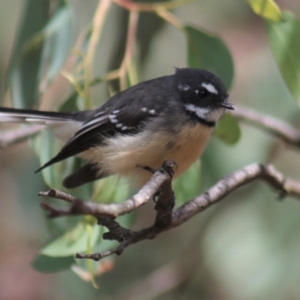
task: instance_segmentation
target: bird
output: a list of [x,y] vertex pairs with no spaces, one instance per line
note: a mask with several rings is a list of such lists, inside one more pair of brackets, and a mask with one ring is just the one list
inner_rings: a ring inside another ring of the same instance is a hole
[[234,110],[233,106],[228,100],[228,94],[226,88],[220,78],[207,70],[192,68],[175,68],[175,74],[160,77],[142,82],[116,94],[100,107],[95,109],[68,113],[62,112],[42,111],[30,109],[19,109],[0,107],[0,122],[31,123],[44,125],[50,129],[54,136],[65,143],[57,155],[37,170],[36,172],[75,155],[86,160],[86,164],[78,169],[63,180],[64,187],[70,189],[78,187],[83,184],[114,175],[126,177],[137,187],[144,185],[151,177],[150,173],[138,167],[142,165],[154,169],[159,168],[165,160],[171,160],[176,162],[178,166],[173,178],[178,177],[188,169],[194,162],[200,158],[207,144],[216,125],[226,110]]

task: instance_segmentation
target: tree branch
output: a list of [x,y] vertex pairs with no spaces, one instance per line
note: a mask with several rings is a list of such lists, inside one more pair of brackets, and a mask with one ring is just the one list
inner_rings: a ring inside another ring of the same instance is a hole
[[294,197],[300,199],[300,182],[285,178],[283,174],[278,171],[271,165],[264,165],[255,163],[235,172],[232,174],[223,178],[215,185],[207,191],[180,207],[173,213],[171,226],[172,228],[180,225],[188,220],[198,213],[203,211],[212,205],[220,201],[231,192],[242,186],[250,183],[255,180],[262,180],[269,184],[270,186],[279,191],[279,196],[282,197],[289,195]]
[[287,143],[295,147],[300,148],[300,135],[299,130],[297,130],[290,125],[280,120],[270,116],[261,113],[251,109],[240,106],[236,106],[234,111],[231,112],[233,116],[234,116],[238,119],[248,122],[258,127],[266,130],[272,134],[278,137]]
[[[121,204],[113,204],[103,205],[92,202],[84,202],[69,195],[63,193],[55,194],[52,192],[42,192],[41,195],[62,199],[72,203],[71,209],[65,211],[61,211],[42,203],[42,207],[50,212],[49,217],[58,217],[66,215],[90,214],[98,219],[98,224],[107,227],[109,231],[103,235],[103,239],[115,240],[120,243],[117,247],[103,253],[87,254],[76,254],[76,258],[87,258],[95,260],[114,254],[120,255],[127,247],[133,244],[146,239],[151,239],[162,232],[169,230],[182,224],[194,216],[218,202],[234,190],[255,180],[262,180],[278,191],[280,196],[290,195],[300,199],[300,183],[290,179],[285,178],[283,174],[278,171],[271,165],[253,164],[245,167],[222,179],[215,185],[207,191],[186,203],[173,212],[172,211],[174,200],[173,193],[171,187],[171,180],[175,166],[174,162],[166,161],[160,169],[155,171],[153,169],[154,174],[148,182],[135,196]],[[141,205],[146,203],[158,190],[158,200],[155,207],[157,214],[155,222],[151,227],[135,232],[122,227],[113,219],[117,216],[131,212]]]
[[[49,217],[53,218],[58,217],[61,215],[69,215],[88,214],[92,215],[98,219],[104,217],[116,218],[121,215],[127,214],[139,207],[147,203],[151,198],[159,189],[166,182],[165,188],[168,188],[168,185],[171,186],[171,179],[177,164],[172,161],[165,161],[160,169],[156,170],[145,170],[154,173],[150,180],[143,186],[139,192],[129,199],[122,203],[115,203],[104,205],[94,202],[85,202],[68,194],[52,189],[48,191],[39,193],[40,196],[44,196],[64,200],[73,204],[72,205],[71,209],[66,211],[54,209],[47,204],[41,203],[42,207],[50,212]],[[161,207],[167,207],[168,206],[165,202]],[[170,193],[166,191],[163,195]]]
[[33,126],[15,129],[0,133],[0,148],[4,148],[15,144],[23,141],[35,135],[40,132],[43,127],[44,126],[40,126],[36,125],[37,126]]

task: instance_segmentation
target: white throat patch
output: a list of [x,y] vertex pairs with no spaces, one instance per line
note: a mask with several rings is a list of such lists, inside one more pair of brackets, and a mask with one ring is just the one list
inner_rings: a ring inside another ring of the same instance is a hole
[[209,108],[202,108],[197,106],[193,104],[187,104],[183,107],[185,107],[185,109],[191,112],[193,112],[200,118],[210,122],[214,122],[216,123],[221,117],[224,114],[225,110],[225,109],[220,107],[220,108],[213,109]]
[[211,93],[218,94],[218,92],[214,85],[210,83],[202,83],[201,85],[205,88]]

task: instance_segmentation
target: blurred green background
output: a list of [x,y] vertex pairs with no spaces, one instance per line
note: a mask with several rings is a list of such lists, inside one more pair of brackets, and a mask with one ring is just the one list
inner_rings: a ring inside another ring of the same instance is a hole
[[[129,248],[119,257],[112,257],[102,267],[113,268],[96,279],[100,289],[96,289],[69,270],[53,274],[44,274],[32,269],[31,264],[42,246],[57,234],[56,227],[70,228],[73,221],[65,218],[57,221],[48,221],[39,206],[38,191],[46,189],[41,174],[33,174],[40,164],[28,141],[0,151],[0,299],[55,299],[227,299],[300,299],[300,204],[289,196],[283,201],[278,201],[278,196],[263,183],[257,182],[237,190],[220,203],[210,208],[179,228],[162,234],[154,240],[139,243]],[[204,1],[200,0],[174,10],[174,14],[183,22],[195,25],[219,35],[228,46],[235,64],[235,78],[230,94],[230,102],[242,104],[273,116],[299,127],[299,107],[290,94],[279,72],[268,42],[264,21],[253,13],[246,1],[234,0],[222,1],[216,0]],[[225,175],[254,162],[271,162],[282,172],[288,176],[300,180],[299,152],[286,146],[263,131],[241,123],[242,137],[236,145],[228,146],[216,137],[212,138],[201,161],[201,185],[203,191]],[[187,46],[183,34],[157,17],[144,12],[140,16],[140,81],[173,73],[173,67],[186,67]],[[101,42],[97,49],[93,71],[99,77],[120,64],[126,38],[127,14],[123,9],[113,5],[106,21]],[[13,46],[26,4],[25,0],[0,0],[0,85],[1,105],[11,105],[11,93],[5,90],[5,76],[13,50]],[[69,0],[69,4],[75,16],[77,36],[92,20],[98,1],[94,0]],[[66,98],[68,91],[68,81],[59,74],[43,98],[42,108],[51,109],[55,98],[56,106]],[[138,229],[150,225],[154,219],[153,202],[139,209],[132,227]],[[95,105],[101,105],[108,97],[107,84],[99,84],[92,89],[92,100]],[[300,19],[300,3],[294,0],[278,0],[280,8],[292,11]],[[1,129],[18,128],[1,124]],[[148,28],[150,35],[144,34]],[[187,194],[185,200],[191,196]]]

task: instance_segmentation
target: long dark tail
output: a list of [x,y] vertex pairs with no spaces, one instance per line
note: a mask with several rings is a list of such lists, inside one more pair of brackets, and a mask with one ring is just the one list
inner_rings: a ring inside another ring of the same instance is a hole
[[66,113],[58,112],[42,111],[26,109],[16,109],[12,108],[0,107],[0,122],[23,123],[27,122],[32,123],[44,125],[50,124],[56,121],[57,122],[70,121],[70,120],[74,121],[78,121],[80,122],[79,118],[80,114],[76,113]]
[[[85,111],[77,113],[67,113],[44,111],[25,109],[17,109],[0,107],[0,122],[21,123],[31,123],[41,125],[45,125],[50,128],[54,135],[61,140],[68,141],[82,125],[90,113],[90,111]],[[110,175],[103,173],[99,175],[97,164],[88,163],[86,165],[67,177],[63,183],[66,188],[74,188],[86,183],[105,177]],[[63,156],[60,153],[36,171],[38,172],[45,168],[70,156],[71,155]],[[67,130],[70,134],[69,138],[66,134]],[[65,138],[61,137],[64,132]]]
[[[10,108],[0,107],[0,122],[19,123],[30,123],[38,125],[46,125],[56,138],[64,142],[66,142],[73,137],[76,132],[81,128],[84,118],[86,112],[72,113],[67,113],[55,112],[43,111],[24,109],[16,109]],[[56,157],[36,171],[42,170],[43,168],[61,160]]]

